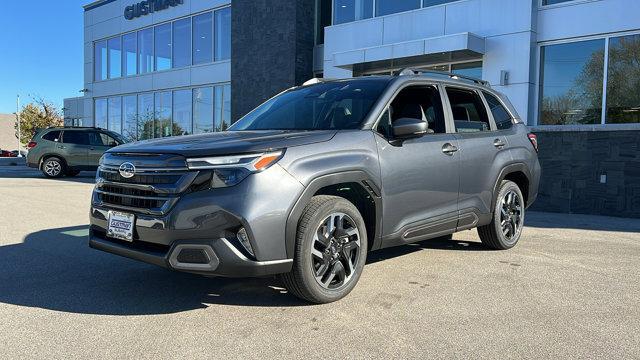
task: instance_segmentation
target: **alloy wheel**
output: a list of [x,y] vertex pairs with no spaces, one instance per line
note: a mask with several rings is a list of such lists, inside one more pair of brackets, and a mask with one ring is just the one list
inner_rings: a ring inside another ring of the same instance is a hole
[[44,172],[48,175],[52,177],[56,177],[57,176],[61,173],[62,169],[62,167],[60,163],[56,161],[49,161],[45,163],[44,168]]
[[342,213],[333,213],[326,218],[318,227],[314,235],[313,242],[311,249],[312,263],[312,271],[317,282],[325,289],[334,290],[344,287],[351,279],[355,273],[359,260],[359,256],[361,244],[359,231],[354,220],[346,214]]
[[504,236],[507,241],[511,242],[517,239],[517,236],[522,226],[523,211],[522,202],[517,192],[510,190],[505,195],[502,200],[501,207],[501,229]]

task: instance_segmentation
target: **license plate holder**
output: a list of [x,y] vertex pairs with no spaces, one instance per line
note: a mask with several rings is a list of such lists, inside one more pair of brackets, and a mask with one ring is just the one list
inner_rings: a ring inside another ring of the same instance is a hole
[[133,214],[116,211],[108,211],[108,223],[107,236],[117,239],[126,241],[133,242],[133,230],[135,223],[135,215]]

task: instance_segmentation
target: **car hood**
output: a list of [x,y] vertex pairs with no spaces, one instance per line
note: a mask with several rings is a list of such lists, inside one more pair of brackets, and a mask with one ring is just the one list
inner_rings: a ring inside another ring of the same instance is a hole
[[307,131],[296,131],[266,130],[264,131],[230,131],[183,136],[171,137],[141,141],[122,145],[109,150],[110,153],[136,153],[159,154],[174,154],[189,157],[210,156],[259,152],[279,149],[328,141],[334,137],[337,131],[333,130]]

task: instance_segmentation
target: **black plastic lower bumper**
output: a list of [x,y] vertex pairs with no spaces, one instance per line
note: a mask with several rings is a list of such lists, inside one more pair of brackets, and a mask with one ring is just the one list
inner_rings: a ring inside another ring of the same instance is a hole
[[[291,272],[293,259],[265,261],[255,261],[247,258],[232,244],[228,240],[223,238],[210,240],[176,241],[168,250],[145,248],[136,242],[129,244],[121,241],[108,239],[99,231],[91,229],[89,236],[89,246],[92,248],[140,261],[173,270],[199,274],[209,276],[240,277],[259,277]],[[186,250],[195,251],[202,251],[206,256],[207,262],[190,263],[179,261],[179,253]]]

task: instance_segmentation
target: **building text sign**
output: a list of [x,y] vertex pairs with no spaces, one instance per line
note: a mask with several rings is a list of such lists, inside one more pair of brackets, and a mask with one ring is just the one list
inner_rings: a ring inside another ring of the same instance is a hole
[[145,0],[133,5],[127,6],[124,11],[124,15],[127,20],[131,20],[159,11],[164,10],[170,7],[174,7],[183,4],[185,0]]

